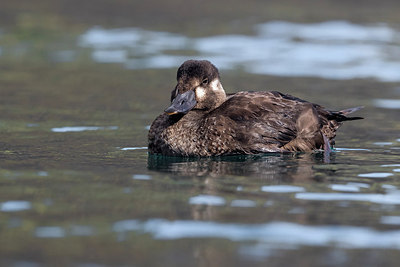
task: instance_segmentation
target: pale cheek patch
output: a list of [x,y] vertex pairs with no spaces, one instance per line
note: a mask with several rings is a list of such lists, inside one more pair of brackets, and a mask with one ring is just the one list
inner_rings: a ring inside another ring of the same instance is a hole
[[214,92],[215,91],[221,90],[219,81],[220,80],[217,79],[213,80],[210,84],[210,86]]
[[206,90],[205,89],[201,87],[197,87],[196,90],[196,98],[199,100],[204,99],[206,94]]

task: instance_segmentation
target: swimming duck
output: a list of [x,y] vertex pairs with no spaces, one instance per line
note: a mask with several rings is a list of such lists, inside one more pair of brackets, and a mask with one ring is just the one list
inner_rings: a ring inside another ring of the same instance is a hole
[[333,145],[337,130],[344,121],[362,119],[361,117],[346,117],[351,113],[360,109],[361,107],[352,108],[339,111],[330,111],[317,104],[311,103],[293,96],[274,91],[264,92],[243,91],[227,96],[222,86],[218,69],[210,62],[206,60],[187,60],[177,70],[177,84],[171,94],[171,104],[164,112],[155,119],[150,128],[148,136],[148,147],[149,153],[174,156],[213,156],[278,152],[311,151],[321,149],[329,152]]

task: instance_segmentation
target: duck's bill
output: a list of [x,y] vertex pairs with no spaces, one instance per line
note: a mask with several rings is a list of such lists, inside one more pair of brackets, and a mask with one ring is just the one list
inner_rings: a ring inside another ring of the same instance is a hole
[[193,90],[190,90],[184,93],[180,94],[179,94],[174,98],[171,104],[164,112],[168,114],[168,115],[179,114],[185,114],[191,110],[196,104],[195,94]]

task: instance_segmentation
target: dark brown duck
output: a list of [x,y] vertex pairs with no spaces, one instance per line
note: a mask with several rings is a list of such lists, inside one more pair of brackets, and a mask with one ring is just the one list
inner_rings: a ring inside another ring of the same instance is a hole
[[177,84],[171,95],[171,104],[164,113],[158,116],[152,124],[148,136],[148,147],[150,153],[166,155],[187,156],[212,156],[242,154],[252,154],[273,152],[312,151],[318,149],[330,150],[333,145],[336,131],[344,121],[362,119],[358,117],[346,117],[350,113],[357,111],[360,107],[337,111],[330,111],[317,104],[311,103],[301,99],[274,91],[268,92],[240,92],[227,96],[221,84],[218,69],[208,61],[189,60],[183,63],[177,71]]

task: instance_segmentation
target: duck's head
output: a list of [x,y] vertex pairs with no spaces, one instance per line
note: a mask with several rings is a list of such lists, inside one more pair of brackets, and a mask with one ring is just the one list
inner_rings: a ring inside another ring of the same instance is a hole
[[208,111],[217,107],[226,100],[226,94],[221,84],[218,69],[210,62],[206,60],[187,60],[179,68],[177,72],[177,84],[171,95],[171,105],[165,111],[168,115],[179,114],[185,114],[192,110],[199,110]]

